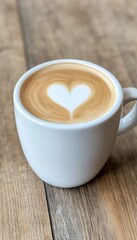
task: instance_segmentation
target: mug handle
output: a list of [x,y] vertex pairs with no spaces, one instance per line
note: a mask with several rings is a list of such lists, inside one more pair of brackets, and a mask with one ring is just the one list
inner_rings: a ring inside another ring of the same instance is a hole
[[120,135],[126,132],[131,129],[137,125],[137,101],[134,100],[137,100],[137,89],[135,88],[129,87],[131,88],[124,88],[123,91],[123,95],[124,97],[123,102],[123,106],[132,101],[135,101],[135,103],[133,107],[129,113],[120,120],[120,123],[118,131],[118,135]]

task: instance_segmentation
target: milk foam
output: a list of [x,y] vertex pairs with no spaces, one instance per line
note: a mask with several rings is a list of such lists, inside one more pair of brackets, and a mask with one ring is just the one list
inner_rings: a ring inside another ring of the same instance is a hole
[[113,84],[109,78],[101,72],[88,66],[75,63],[59,63],[45,67],[31,75],[24,83],[21,89],[20,95],[22,103],[27,110],[33,115],[46,121],[66,124],[71,123],[79,123],[89,121],[91,121],[100,117],[109,111],[109,110],[113,105],[116,99],[116,93],[115,88]]
[[91,95],[91,89],[88,85],[82,84],[78,84],[71,89],[68,89],[68,87],[62,84],[54,84],[50,86],[49,86],[47,90],[47,93],[51,100],[68,110],[70,113],[72,118],[73,113],[76,108],[82,104],[87,100],[88,100]]

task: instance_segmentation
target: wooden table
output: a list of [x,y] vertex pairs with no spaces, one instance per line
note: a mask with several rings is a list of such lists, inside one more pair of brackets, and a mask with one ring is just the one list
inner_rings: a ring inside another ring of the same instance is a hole
[[105,67],[113,73],[119,80],[123,87],[130,86],[137,86],[137,1],[117,0],[71,0],[0,0],[0,240],[49,240],[53,239],[58,240],[137,240],[137,128],[122,136],[118,137],[111,156],[103,169],[94,180],[81,187],[73,189],[59,189],[43,183],[33,172],[29,166],[22,152],[18,139],[15,127],[13,112],[12,94],[14,86],[20,76],[28,69],[35,65],[52,59],[67,58],[74,58],[88,60],[96,63]]

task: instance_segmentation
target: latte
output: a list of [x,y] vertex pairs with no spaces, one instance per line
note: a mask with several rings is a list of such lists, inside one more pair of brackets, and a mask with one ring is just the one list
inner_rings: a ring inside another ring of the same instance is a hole
[[59,64],[50,65],[38,71],[33,74],[26,80],[22,86],[20,94],[21,99],[22,103],[27,110],[32,114],[38,118],[51,122],[71,124],[72,123],[78,123],[90,121],[94,120],[102,116],[108,112],[115,102],[116,98],[116,93],[114,85],[108,77],[102,73],[86,65],[75,63],[57,63]]

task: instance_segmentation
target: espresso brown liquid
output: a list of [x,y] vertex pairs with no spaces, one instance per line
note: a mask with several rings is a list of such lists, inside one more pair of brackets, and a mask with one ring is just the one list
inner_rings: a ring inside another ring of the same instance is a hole
[[[38,118],[51,122],[62,123],[67,124],[84,122],[91,121],[100,117],[107,113],[113,105],[116,99],[116,94],[115,89],[112,83],[107,76],[100,72],[87,66],[75,63],[59,63],[57,64],[51,65],[44,68],[31,75],[24,83],[21,89],[20,95],[22,103],[24,106],[30,113]],[[51,99],[48,95],[48,88],[55,84],[59,84],[67,87],[70,92],[74,87],[79,86],[79,84],[84,84],[91,88],[91,94],[88,99],[78,106],[74,111],[72,116],[68,110],[57,103]]]

